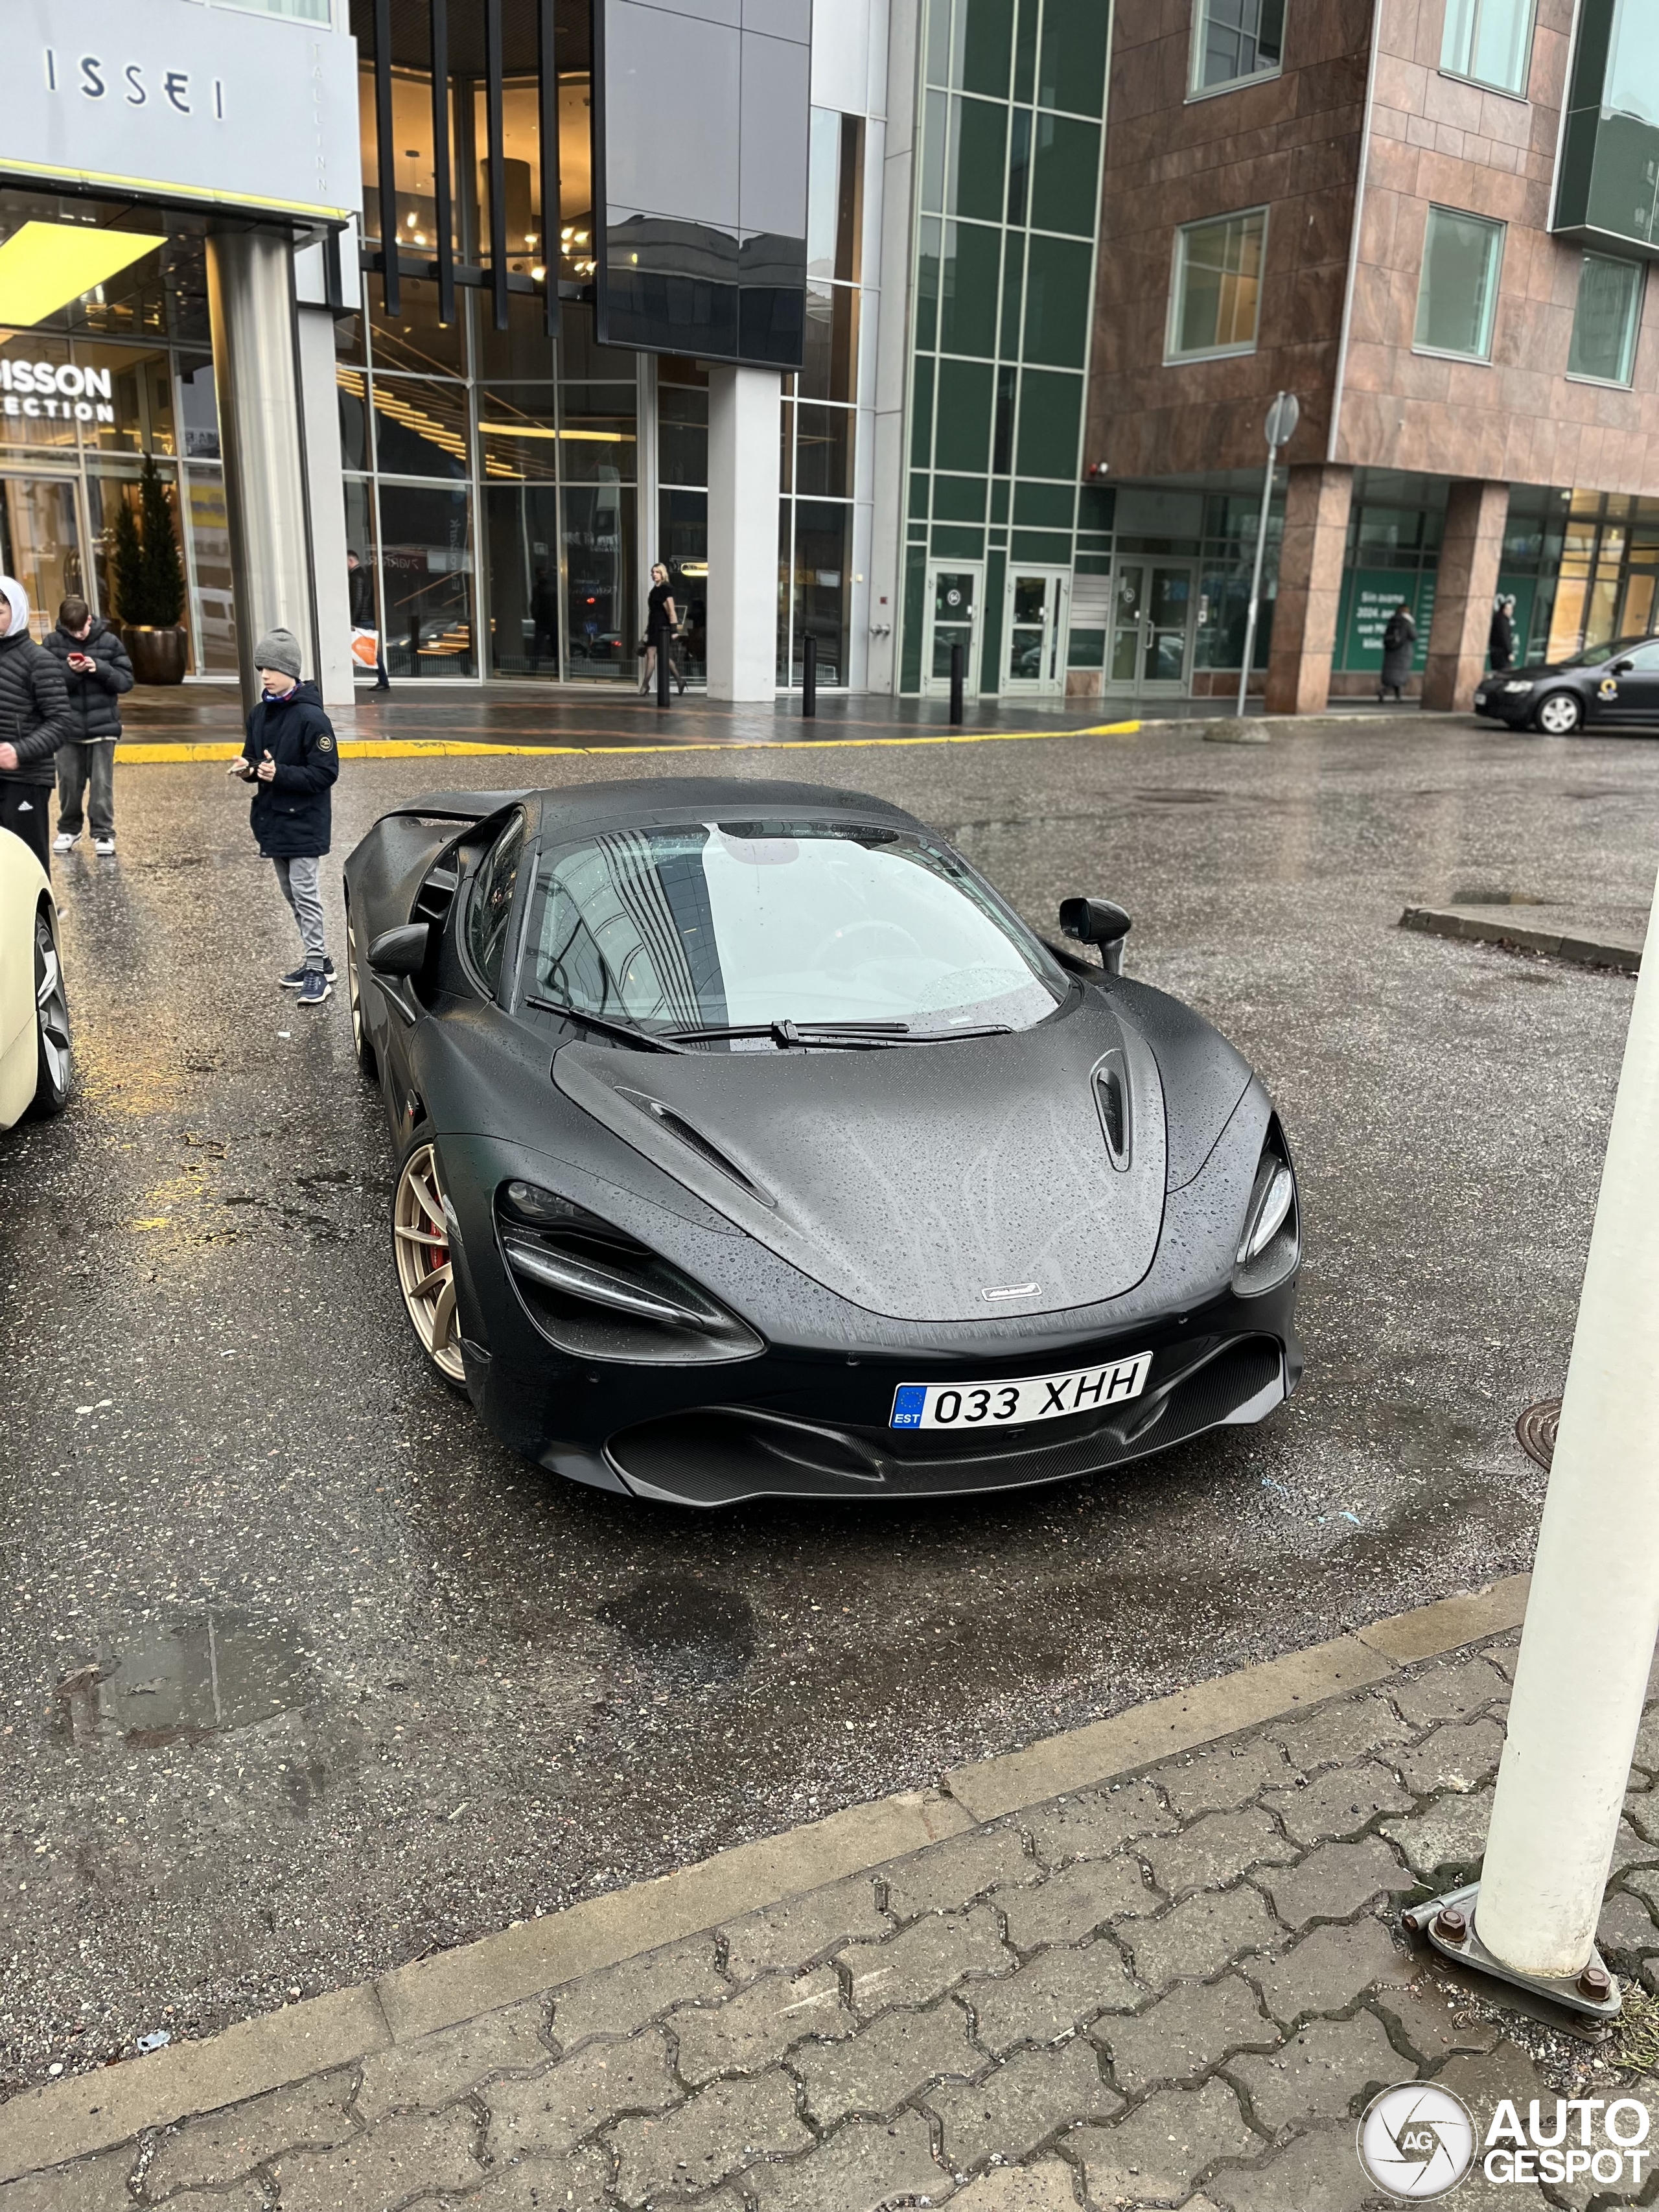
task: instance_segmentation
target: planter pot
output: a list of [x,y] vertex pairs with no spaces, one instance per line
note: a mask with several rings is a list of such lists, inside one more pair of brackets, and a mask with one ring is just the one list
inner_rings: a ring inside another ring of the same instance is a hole
[[171,685],[181,684],[186,673],[188,659],[187,632],[181,624],[161,627],[122,626],[121,635],[132,663],[137,683],[149,685]]

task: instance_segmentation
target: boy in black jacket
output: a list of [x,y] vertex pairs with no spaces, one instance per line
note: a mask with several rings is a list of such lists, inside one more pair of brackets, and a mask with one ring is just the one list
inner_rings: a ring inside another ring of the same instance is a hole
[[254,653],[264,693],[249,716],[243,754],[229,773],[255,785],[250,822],[262,854],[272,860],[283,893],[300,928],[305,957],[302,965],[281,978],[282,986],[297,990],[301,1007],[320,1006],[332,992],[336,972],[325,949],[319,865],[331,842],[331,790],[339,770],[336,738],[315,685],[301,680],[300,646],[291,633],[277,628],[258,641]]
[[105,858],[114,854],[113,772],[115,745],[122,733],[118,699],[134,685],[134,672],[120,636],[112,625],[94,617],[84,599],[74,594],[61,601],[57,627],[44,640],[44,647],[64,666],[71,726],[70,740],[60,747],[57,758],[59,809],[54,853],[68,853],[81,840],[90,783],[90,818],[95,853]]

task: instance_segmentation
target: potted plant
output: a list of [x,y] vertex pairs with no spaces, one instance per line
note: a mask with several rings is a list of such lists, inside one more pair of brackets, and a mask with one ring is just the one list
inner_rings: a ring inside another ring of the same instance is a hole
[[187,634],[180,621],[185,602],[185,580],[167,490],[151,457],[145,457],[140,481],[138,518],[125,496],[117,506],[112,532],[111,576],[115,607],[137,683],[155,685],[179,684],[185,675],[188,658]]

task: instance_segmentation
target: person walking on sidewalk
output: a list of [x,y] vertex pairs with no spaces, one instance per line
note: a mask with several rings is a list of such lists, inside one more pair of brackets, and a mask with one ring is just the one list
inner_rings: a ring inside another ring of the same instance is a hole
[[13,831],[29,845],[49,873],[51,847],[50,810],[57,750],[72,732],[63,666],[28,633],[28,598],[23,585],[9,576],[0,575],[0,826]]
[[1489,654],[1490,666],[1492,672],[1505,672],[1514,665],[1515,630],[1513,617],[1514,601],[1500,597],[1496,600],[1489,629]]
[[1391,690],[1396,701],[1403,701],[1403,685],[1410,678],[1417,632],[1409,608],[1404,602],[1399,604],[1385,627],[1382,637],[1382,656],[1378,698],[1384,702]]
[[264,694],[249,715],[244,752],[228,772],[255,787],[249,820],[262,854],[272,861],[282,891],[300,930],[304,954],[302,964],[280,978],[283,988],[298,990],[301,1007],[320,1006],[332,993],[336,971],[326,951],[319,865],[331,847],[331,791],[339,771],[336,737],[315,684],[302,680],[299,641],[280,627],[260,639],[254,650]]
[[667,656],[668,665],[676,678],[681,696],[686,689],[684,676],[674,662],[671,644],[679,619],[666,566],[659,562],[652,568],[652,588],[648,593],[645,665],[640,686],[641,694],[649,691],[654,680],[657,654],[659,651]]
[[375,690],[389,691],[389,678],[385,659],[385,641],[381,634],[374,599],[374,580],[355,549],[348,549],[347,557],[349,618],[354,630],[372,631],[375,637]]
[[44,641],[46,650],[64,665],[71,725],[70,738],[58,753],[58,822],[53,852],[68,853],[81,839],[89,784],[89,811],[94,852],[104,858],[114,854],[113,775],[115,745],[122,732],[118,699],[133,686],[134,674],[126,649],[113,626],[93,616],[85,599],[72,595],[61,601],[57,626]]

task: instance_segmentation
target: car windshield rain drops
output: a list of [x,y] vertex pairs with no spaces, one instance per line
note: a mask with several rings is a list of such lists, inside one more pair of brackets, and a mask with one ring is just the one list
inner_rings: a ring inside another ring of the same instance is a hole
[[861,1042],[919,1041],[988,1028],[1026,1029],[1049,1014],[1067,994],[1066,978],[1036,939],[950,855],[915,836],[842,823],[769,820],[611,831],[554,850],[543,858],[526,945],[526,995],[665,1037],[750,1028],[758,1034],[729,1039],[734,1048],[771,1049],[793,1026],[871,1025]]

